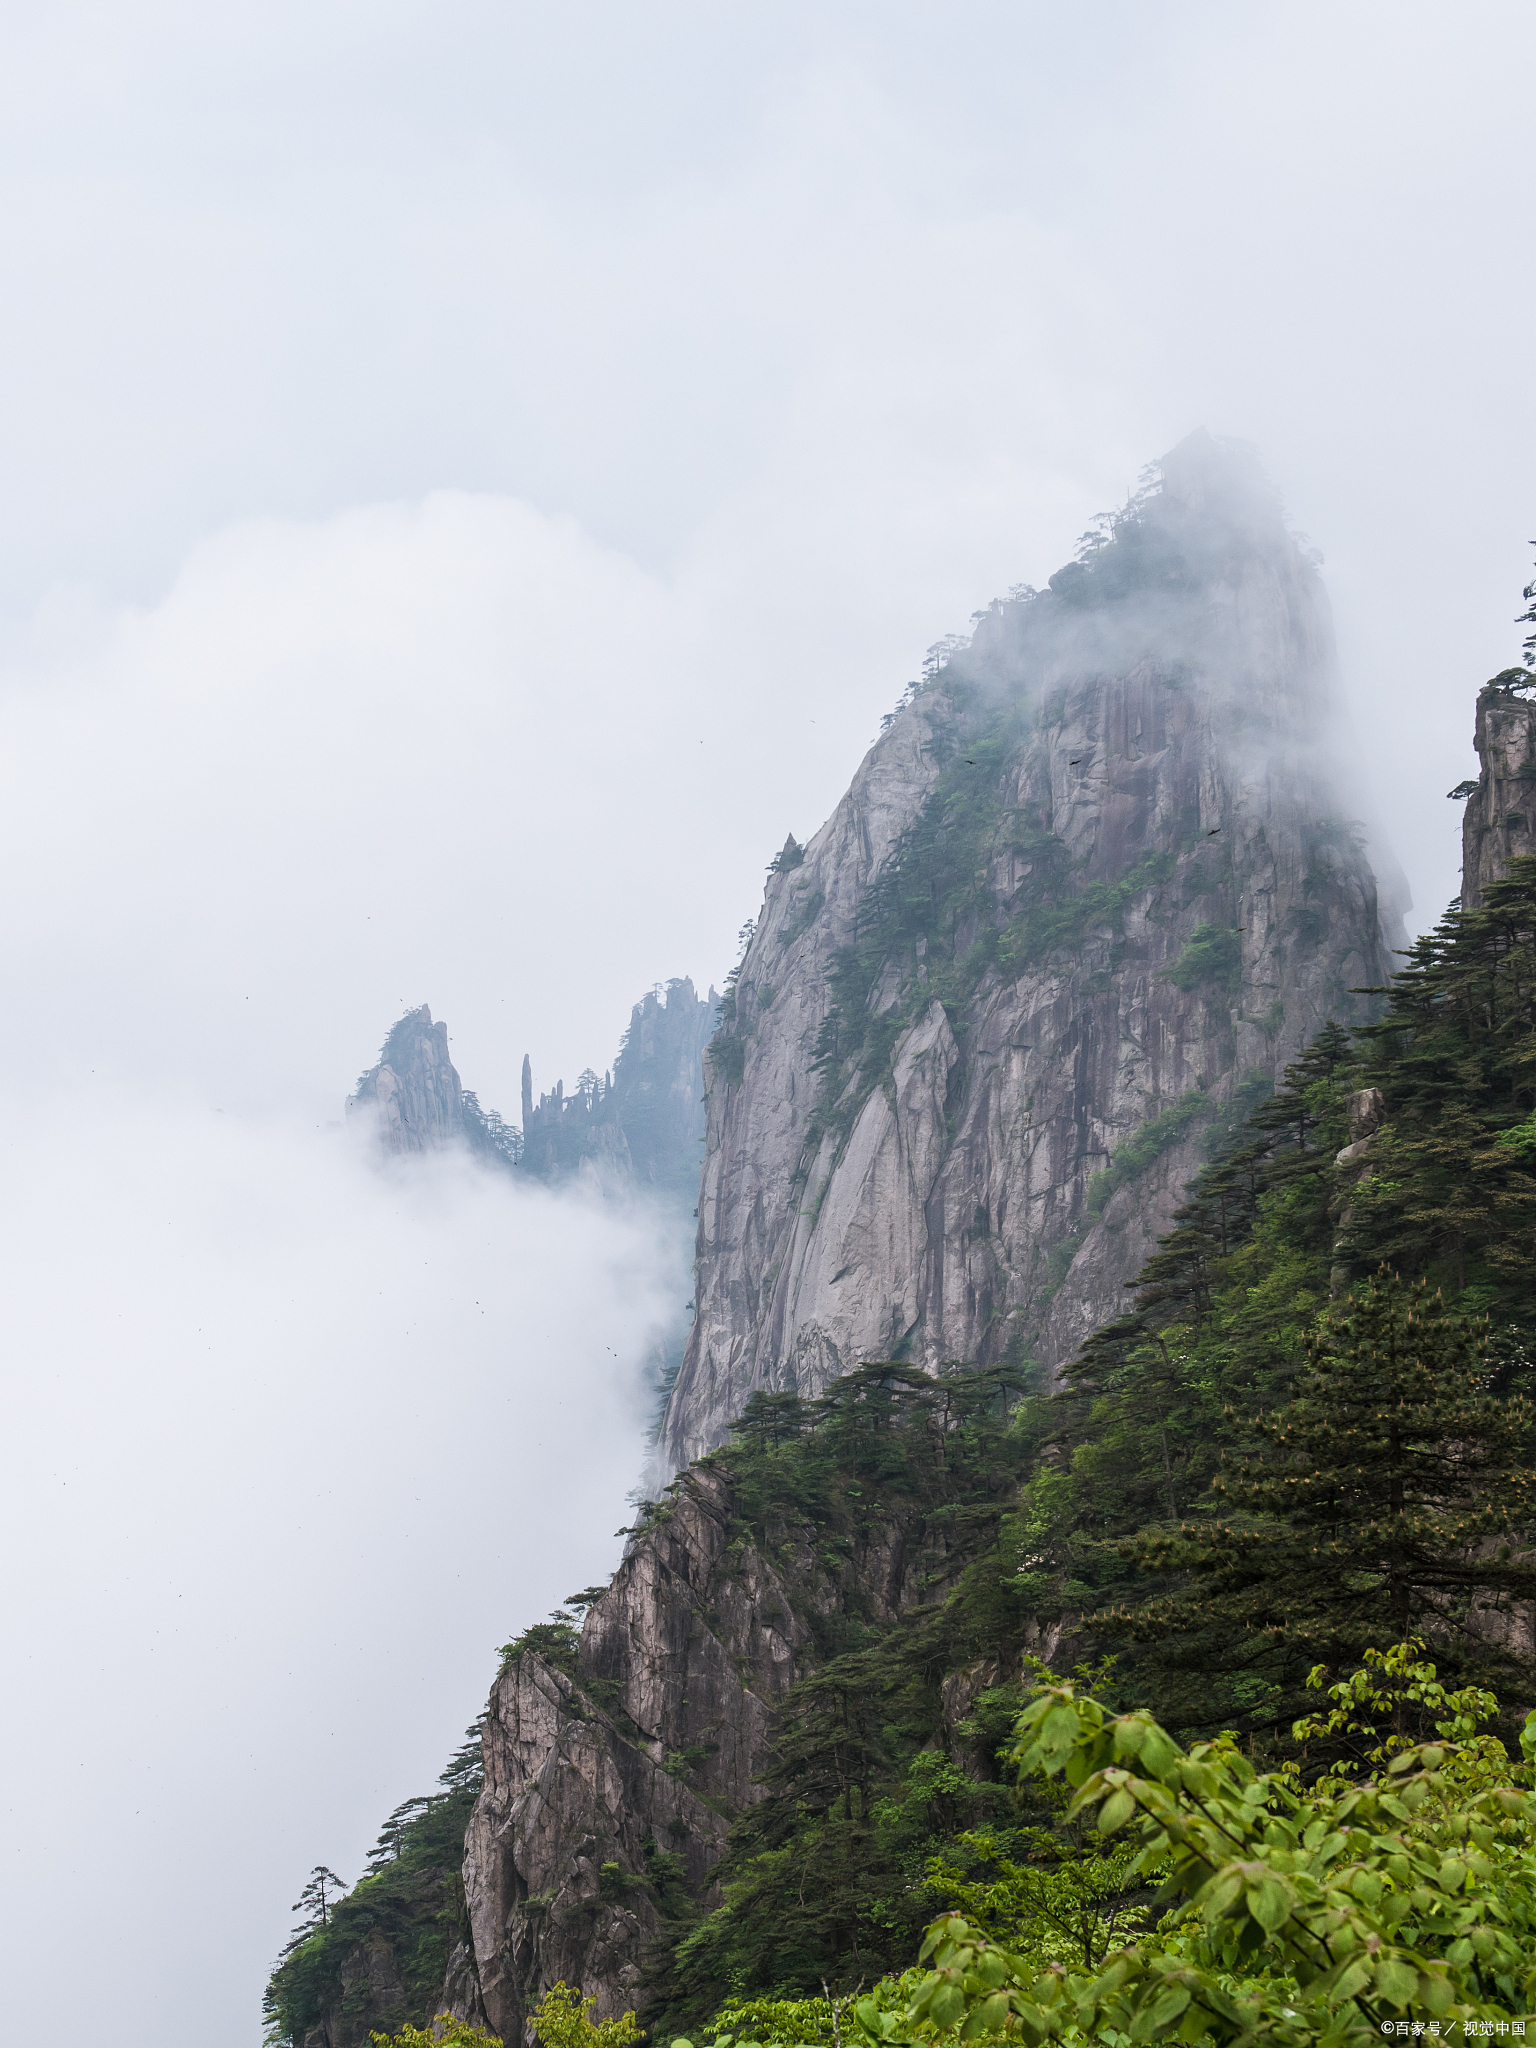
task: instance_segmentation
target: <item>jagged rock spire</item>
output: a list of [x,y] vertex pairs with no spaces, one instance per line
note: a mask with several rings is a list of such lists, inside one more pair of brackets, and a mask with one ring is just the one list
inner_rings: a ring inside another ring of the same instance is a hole
[[1356,801],[1337,785],[1331,726],[1339,695],[1330,613],[1313,554],[1300,545],[1251,451],[1197,432],[1162,460],[1162,483],[1098,526],[1040,594],[1023,588],[984,613],[970,643],[943,644],[915,697],[903,701],[831,818],[792,864],[776,861],[710,1057],[707,1148],[698,1208],[697,1315],[661,1439],[673,1466],[717,1445],[757,1388],[813,1395],[861,1361],[1035,1359],[1049,1372],[1114,1312],[1203,1159],[1202,1136],[1251,1073],[1272,1076],[1329,1021],[1354,1022],[1391,969],[1372,869],[1349,824]]
[[1536,681],[1524,668],[1514,668],[1491,679],[1478,694],[1474,740],[1481,771],[1476,787],[1469,793],[1463,820],[1462,904],[1470,910],[1480,906],[1487,887],[1502,876],[1512,858],[1536,851],[1536,705],[1526,693]]
[[393,1153],[427,1152],[464,1137],[463,1089],[449,1054],[446,1022],[434,1022],[428,1005],[408,1011],[390,1031],[377,1064],[360,1078],[356,1093],[346,1101],[346,1114],[373,1113],[381,1141]]

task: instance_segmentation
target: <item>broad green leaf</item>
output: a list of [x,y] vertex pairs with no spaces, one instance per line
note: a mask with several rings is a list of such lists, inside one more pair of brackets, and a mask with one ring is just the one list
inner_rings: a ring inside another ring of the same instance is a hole
[[1405,2007],[1414,2000],[1419,1988],[1419,1975],[1412,1966],[1396,1958],[1389,1957],[1377,1962],[1374,1984],[1379,1995],[1398,2007]]
[[1291,1915],[1291,1899],[1286,1886],[1274,1875],[1265,1875],[1257,1884],[1249,1886],[1246,1892],[1246,1899],[1250,1914],[1267,1933],[1274,1933]]
[[1418,2001],[1434,2018],[1443,2015],[1454,2001],[1454,1989],[1444,1975],[1438,1972],[1421,1972],[1418,1981]]
[[953,2026],[962,2016],[964,2009],[964,1997],[960,1986],[952,1983],[940,1983],[928,2004],[928,2015],[935,2024],[942,2028]]
[[1154,2028],[1160,2031],[1171,2023],[1190,2003],[1191,1994],[1183,1985],[1176,1985],[1161,1994],[1151,2008],[1150,2015]]
[[1132,1818],[1137,1809],[1136,1799],[1128,1789],[1122,1787],[1111,1795],[1100,1808],[1096,1825],[1103,1835],[1112,1834]]

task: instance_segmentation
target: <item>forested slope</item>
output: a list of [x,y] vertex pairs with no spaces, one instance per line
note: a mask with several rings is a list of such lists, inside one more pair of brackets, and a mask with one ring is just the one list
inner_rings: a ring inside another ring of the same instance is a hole
[[[923,1922],[1000,1863],[1017,1862],[1052,1816],[1014,1804],[996,1758],[1025,1699],[1030,1657],[1102,1664],[1104,1697],[1151,1707],[1187,1739],[1230,1727],[1282,1756],[1318,1657],[1346,1669],[1366,1646],[1421,1631],[1451,1676],[1501,1684],[1512,1707],[1527,1703],[1536,1579],[1527,1554],[1536,1211],[1536,859],[1527,859],[1413,949],[1376,1022],[1351,1034],[1330,1025],[1271,1095],[1210,1133],[1211,1159],[1137,1287],[1134,1309],[1087,1345],[1062,1394],[1029,1393],[1027,1366],[931,1377],[903,1364],[862,1368],[815,1401],[758,1395],[723,1449],[690,1470],[647,1515],[622,1578],[694,1618],[650,1669],[613,1665],[601,1601],[582,1632],[557,1620],[513,1647],[498,1695],[543,1687],[557,1717],[630,1786],[629,1840],[547,1840],[555,1893],[503,1879],[499,1909],[530,1932],[522,1989],[487,2017],[515,2030],[534,1985],[578,1973],[614,2007],[635,2002],[662,2031],[695,2024],[731,1997],[848,1988],[910,1963]],[[1395,1495],[1392,1445],[1371,1435],[1393,1330],[1416,1313],[1437,1370],[1407,1395],[1416,1430]],[[376,1877],[279,1971],[275,2009],[295,2039],[321,2008],[318,1957],[357,1948]],[[1366,1391],[1316,1342],[1320,1318],[1369,1292],[1383,1264],[1408,1282],[1364,1331]],[[778,1628],[777,1689],[747,1666],[728,1611],[733,1588],[745,1621]],[[703,1515],[716,1543],[708,1569],[685,1589],[676,1524]],[[1313,1478],[1307,1511],[1282,1496],[1242,1496],[1244,1473]],[[484,1932],[459,1961],[460,1996],[481,2013],[468,1986],[489,1960]],[[452,1879],[436,1878],[434,1932],[459,1917]],[[639,1767],[670,1803],[664,1820],[635,1795]],[[440,1821],[441,1808],[406,1827],[402,1855]],[[1333,1547],[1319,1578],[1304,1567],[1321,1531]],[[1221,1541],[1231,1528],[1253,1533],[1236,1563]],[[399,2006],[426,2016],[442,1980]],[[334,2048],[357,2041],[329,2007]],[[531,1830],[504,1851],[526,1868]],[[527,1968],[541,1942],[561,1968]],[[731,1653],[711,1666],[704,1635]],[[1296,1440],[1262,1433],[1266,1413]]]

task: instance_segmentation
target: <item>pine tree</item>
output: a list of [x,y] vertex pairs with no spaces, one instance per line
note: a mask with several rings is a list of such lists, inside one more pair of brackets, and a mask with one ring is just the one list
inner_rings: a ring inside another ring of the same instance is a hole
[[1372,1145],[1370,1173],[1352,1198],[1339,1258],[1351,1277],[1361,1277],[1383,1259],[1473,1293],[1472,1302],[1487,1306],[1498,1295],[1536,1321],[1536,1162],[1523,1154],[1516,1135],[1536,1104],[1536,856],[1516,858],[1476,911],[1452,910],[1435,931],[1418,940],[1392,985],[1386,1015],[1358,1035],[1373,1048],[1366,1076],[1384,1090],[1388,1122]]
[[450,1796],[456,1794],[477,1796],[483,1783],[482,1733],[486,1717],[483,1713],[465,1732],[466,1740],[454,1753],[438,1780]]
[[303,1944],[313,1934],[329,1925],[331,1904],[348,1891],[345,1882],[325,1866],[315,1866],[298,1900],[292,1904],[291,1910],[303,1916],[282,1953],[286,1957]]
[[1513,1556],[1511,1541],[1536,1524],[1536,1481],[1525,1467],[1524,1444],[1533,1419],[1528,1401],[1491,1393],[1486,1337],[1420,1282],[1410,1287],[1384,1268],[1307,1341],[1308,1363],[1291,1402],[1252,1423],[1253,1450],[1227,1457],[1213,1487],[1223,1520],[1136,1538],[1120,1547],[1144,1568],[1188,1573],[1189,1589],[1113,1616],[1128,1632],[1143,1639],[1213,1632],[1257,1638],[1330,1663],[1418,1632],[1463,1665],[1491,1658],[1486,1610],[1536,1596],[1536,1564]]

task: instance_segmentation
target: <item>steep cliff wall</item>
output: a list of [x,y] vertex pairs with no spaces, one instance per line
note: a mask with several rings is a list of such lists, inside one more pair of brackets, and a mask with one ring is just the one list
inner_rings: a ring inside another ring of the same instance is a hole
[[1251,1073],[1269,1081],[1330,1016],[1351,1022],[1388,969],[1374,880],[1351,814],[1330,618],[1322,586],[1249,458],[1198,435],[1164,460],[1162,484],[1039,593],[1000,602],[892,722],[822,831],[778,862],[713,1047],[697,1249],[697,1317],[664,1423],[663,1448],[675,1466],[714,1444],[757,1387],[815,1393],[859,1360],[1035,1358],[1054,1368],[1117,1306],[1202,1158],[1201,1135]]
[[1475,788],[1470,791],[1463,819],[1462,903],[1467,909],[1479,908],[1488,885],[1503,875],[1511,858],[1536,851],[1536,704],[1524,693],[1532,687],[1532,676],[1521,668],[1496,676],[1478,693],[1474,737],[1481,772]]
[[[769,1417],[752,1445],[735,1444],[683,1475],[652,1514],[609,1587],[589,1610],[579,1639],[549,1654],[547,1623],[517,1646],[493,1689],[483,1730],[484,1784],[465,1839],[464,1886],[471,1937],[451,1962],[445,1995],[455,2011],[519,2043],[529,2007],[559,1979],[597,1996],[600,2018],[649,2003],[645,1957],[679,1932],[675,1912],[719,1903],[712,1883],[732,1818],[759,1801],[789,1688],[845,1651],[867,1647],[942,1610],[967,1563],[991,1545],[1017,1491],[1019,1453],[991,1388],[992,1421],[975,1426],[989,1390],[973,1378],[959,1394],[885,1369],[845,1382],[841,1412]],[[935,1681],[930,1734],[963,1717],[975,1687]],[[766,1443],[780,1427],[791,1446],[788,1465]]]
[[755,1554],[731,1547],[729,1502],[719,1475],[690,1474],[663,1522],[642,1538],[588,1618],[569,1674],[530,1650],[511,1661],[492,1691],[483,1739],[487,1781],[467,1836],[464,1871],[479,2008],[492,2030],[515,2042],[532,1998],[561,1978],[599,1997],[599,2016],[611,2016],[635,2004],[643,1950],[661,1929],[653,1873],[658,1855],[677,1857],[690,1890],[703,1890],[725,1843],[726,1813],[747,1804],[766,1758],[770,1710],[799,1672],[795,1654],[803,1633],[778,1574]]
[[391,1153],[426,1152],[464,1138],[464,1095],[459,1076],[449,1057],[447,1023],[433,1021],[429,1007],[424,1005],[404,1015],[390,1031],[377,1064],[360,1077],[355,1094],[346,1099],[346,1116],[373,1115],[382,1146]]

